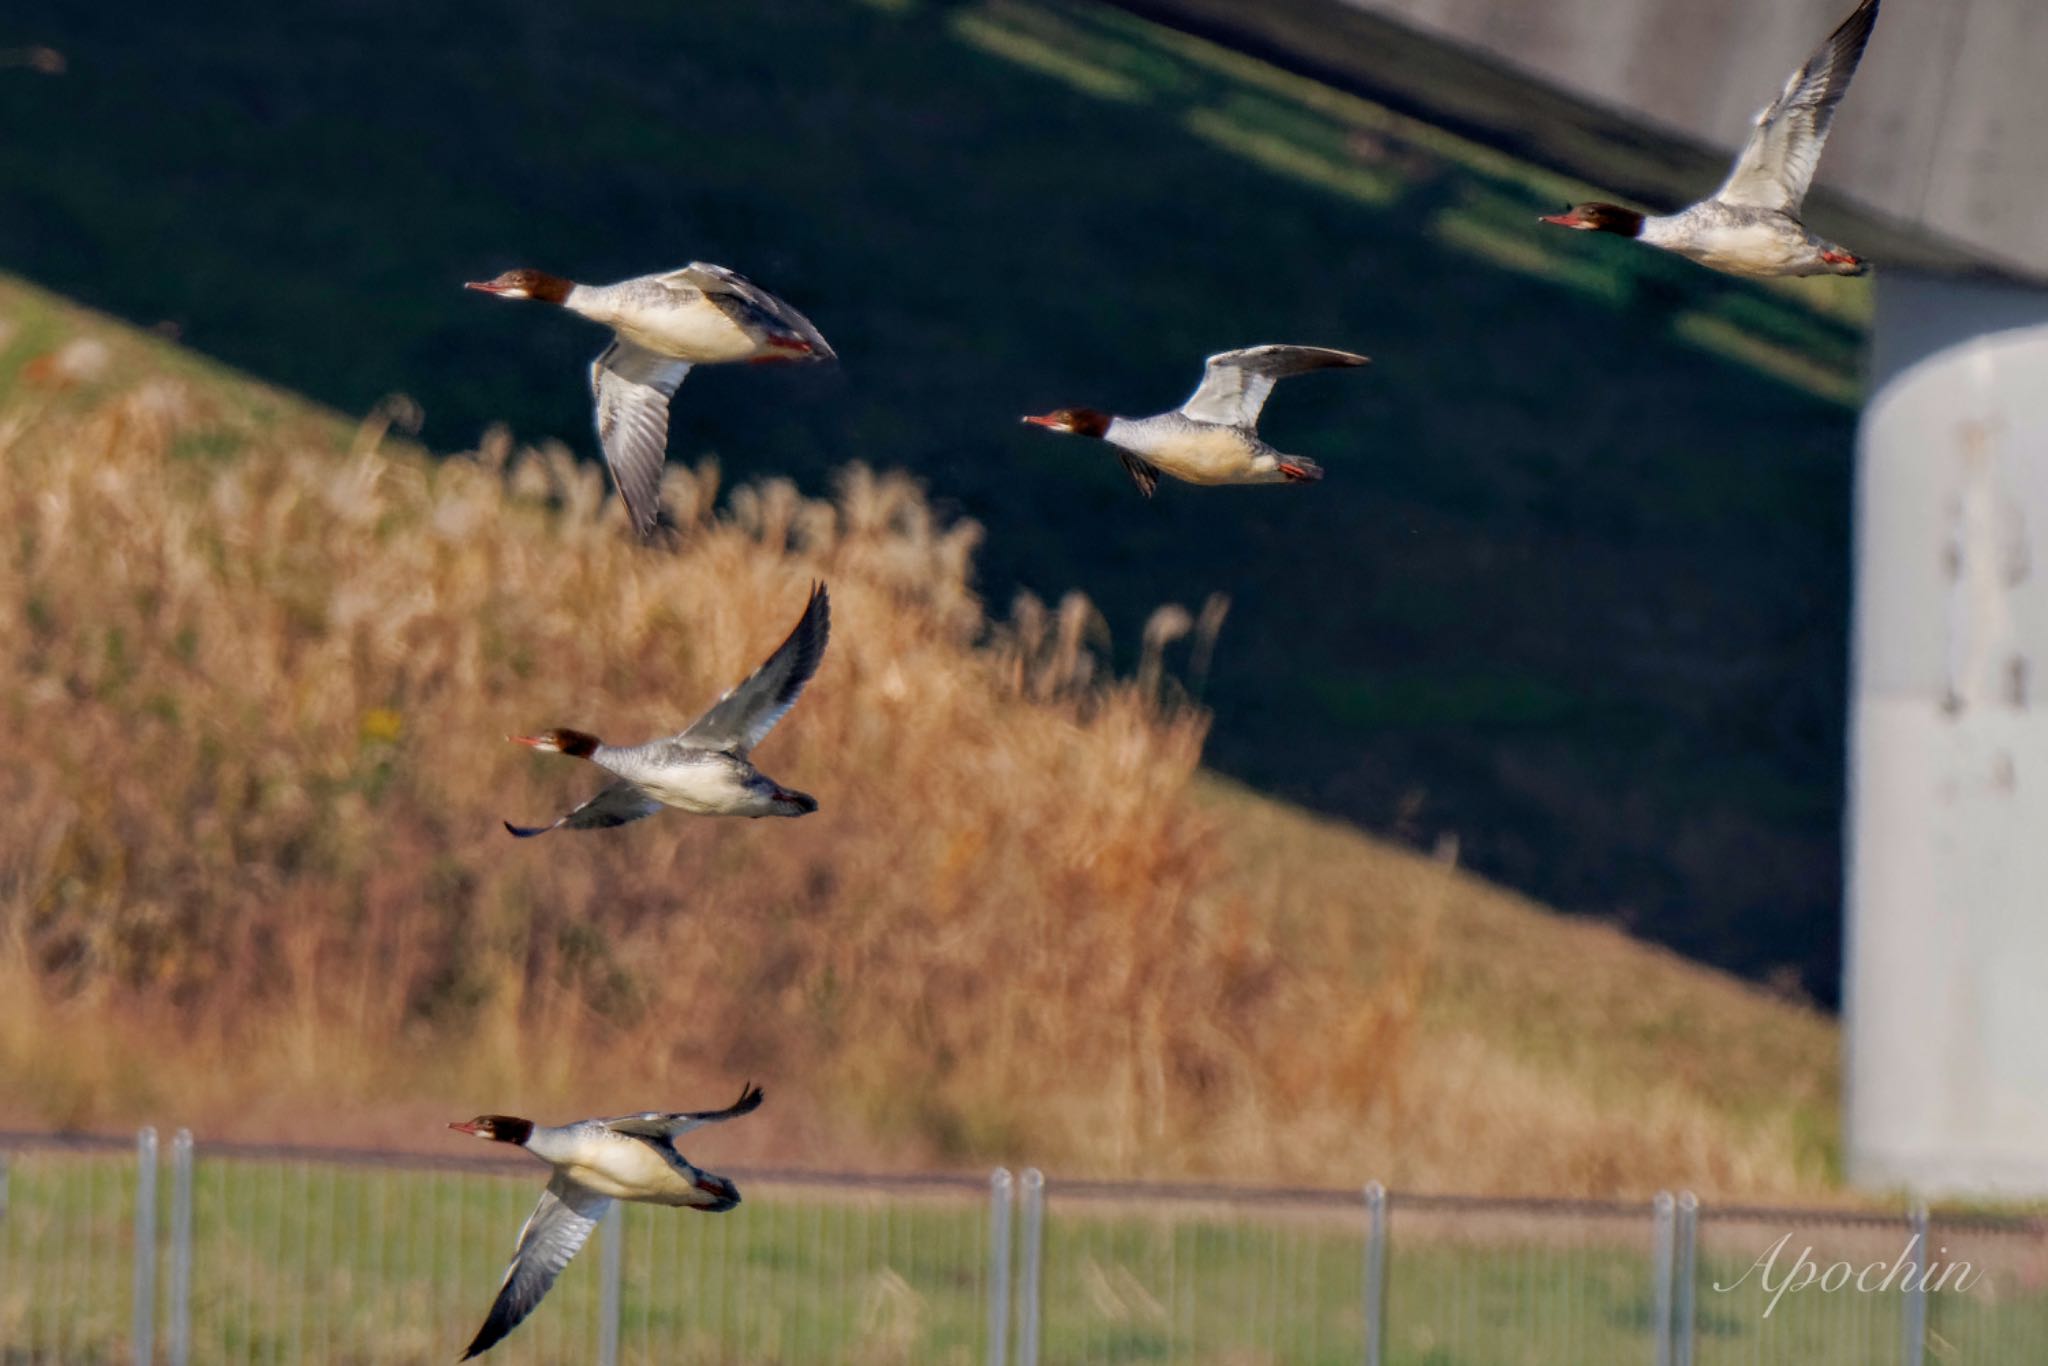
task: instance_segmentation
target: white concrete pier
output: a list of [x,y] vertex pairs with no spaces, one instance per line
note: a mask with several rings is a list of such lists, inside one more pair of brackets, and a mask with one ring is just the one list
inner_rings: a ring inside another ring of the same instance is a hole
[[2048,1193],[2048,657],[2048,291],[1893,273],[1880,278],[1870,393],[1859,434],[1847,860],[1847,1135],[1852,1179],[1871,1187],[1906,1187],[1921,1193]]

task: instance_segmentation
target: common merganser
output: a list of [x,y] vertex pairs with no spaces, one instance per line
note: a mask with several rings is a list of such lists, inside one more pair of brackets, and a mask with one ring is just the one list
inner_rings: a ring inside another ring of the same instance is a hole
[[1324,368],[1368,365],[1369,357],[1335,349],[1273,344],[1210,355],[1201,384],[1179,409],[1140,419],[1118,417],[1090,408],[1065,408],[1021,421],[1057,431],[1102,439],[1115,448],[1118,459],[1146,497],[1153,495],[1162,472],[1199,485],[1311,482],[1322,478],[1322,468],[1312,460],[1279,452],[1257,437],[1256,424],[1264,403],[1279,378]]
[[552,1166],[554,1174],[519,1235],[514,1256],[489,1313],[461,1359],[475,1358],[501,1340],[533,1311],[616,1199],[723,1213],[742,1202],[732,1181],[694,1166],[675,1149],[674,1139],[699,1127],[750,1113],[760,1105],[764,1093],[749,1083],[736,1103],[722,1110],[691,1113],[648,1112],[611,1119],[589,1119],[558,1127],[540,1126],[525,1118],[490,1114],[448,1127],[476,1137],[520,1146]]
[[1635,238],[1728,274],[1756,277],[1864,274],[1867,264],[1861,257],[1809,231],[1798,216],[1826,142],[1836,108],[1848,87],[1874,27],[1880,0],[1864,0],[1790,79],[1777,99],[1757,115],[1756,127],[1727,180],[1710,198],[1673,215],[1652,216],[1603,202],[1580,204],[1539,221],[1580,230],[1604,231]]
[[723,695],[706,713],[677,735],[632,746],[609,746],[590,733],[554,728],[532,736],[507,738],[536,749],[588,759],[618,776],[618,780],[547,826],[505,826],[515,837],[533,837],[565,825],[576,830],[623,825],[670,806],[695,814],[796,817],[816,811],[819,803],[810,795],[784,788],[754,767],[748,756],[796,702],[821,661],[829,636],[829,599],[824,585],[815,585],[802,617],[782,645],[747,679]]
[[832,360],[836,354],[815,327],[792,306],[728,268],[694,261],[681,269],[600,286],[583,285],[533,269],[510,270],[489,281],[467,283],[466,288],[504,297],[552,302],[612,328],[616,337],[594,361],[590,374],[597,429],[606,460],[638,534],[648,536],[658,520],[660,478],[665,459],[670,399],[693,365],[731,362],[770,363]]

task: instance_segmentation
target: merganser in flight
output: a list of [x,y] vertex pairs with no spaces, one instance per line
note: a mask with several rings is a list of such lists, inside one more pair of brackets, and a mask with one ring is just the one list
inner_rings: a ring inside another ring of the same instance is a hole
[[1179,409],[1140,419],[1117,417],[1091,408],[1067,408],[1021,421],[1067,433],[1103,439],[1115,448],[1118,459],[1146,496],[1151,497],[1162,473],[1200,485],[1311,482],[1322,478],[1322,468],[1312,460],[1279,452],[1257,437],[1256,424],[1264,403],[1280,378],[1322,368],[1368,365],[1366,356],[1327,348],[1285,345],[1266,345],[1210,355],[1201,384]]
[[818,802],[808,794],[784,788],[755,768],[748,755],[794,705],[822,660],[829,636],[829,599],[824,585],[817,585],[792,633],[757,670],[678,735],[631,746],[611,746],[580,730],[554,729],[512,740],[537,749],[585,758],[617,775],[619,779],[549,825],[536,827],[505,826],[515,837],[533,837],[565,825],[574,830],[620,826],[670,806],[699,815],[800,816],[817,810]]
[[1863,274],[1868,265],[1861,257],[1808,231],[1798,216],[1824,147],[1836,109],[1848,87],[1874,27],[1881,0],[1864,0],[1790,79],[1777,99],[1757,116],[1756,127],[1725,183],[1708,199],[1670,216],[1652,216],[1601,201],[1581,204],[1540,221],[1574,229],[1604,231],[1636,238],[1725,273],[1755,277]]
[[732,362],[768,363],[832,360],[836,354],[815,327],[793,307],[730,269],[695,261],[681,269],[600,286],[582,285],[538,270],[518,269],[464,287],[504,297],[552,302],[612,328],[616,338],[594,361],[590,374],[599,438],[608,465],[638,534],[648,536],[658,520],[660,479],[665,457],[670,399],[693,365]]
[[742,1201],[732,1181],[694,1166],[675,1149],[674,1139],[699,1127],[750,1113],[762,1103],[763,1091],[749,1084],[735,1104],[718,1111],[690,1113],[647,1112],[610,1119],[590,1119],[558,1127],[541,1126],[519,1116],[487,1115],[448,1127],[477,1137],[520,1146],[549,1164],[555,1172],[519,1235],[515,1253],[488,1316],[461,1359],[477,1357],[501,1340],[533,1311],[616,1199],[717,1212],[729,1210]]

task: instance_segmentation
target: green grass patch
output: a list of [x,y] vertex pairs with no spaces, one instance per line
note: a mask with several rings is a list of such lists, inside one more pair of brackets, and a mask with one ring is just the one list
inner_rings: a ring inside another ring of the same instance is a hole
[[[724,1216],[626,1205],[621,1236],[620,1360],[637,1363],[974,1362],[985,1359],[989,1220],[979,1192],[908,1194],[749,1182],[744,1205]],[[191,1359],[247,1362],[441,1360],[458,1353],[486,1312],[541,1173],[484,1175],[203,1156],[192,1190]],[[1362,1354],[1363,1209],[1064,1199],[1050,1190],[1044,1238],[1042,1360],[1062,1361],[1350,1364]],[[1408,1209],[1396,1195],[1388,1225],[1384,1341],[1389,1363],[1545,1366],[1649,1360],[1654,1342],[1650,1214]],[[104,1363],[130,1359],[134,1159],[14,1154],[0,1241],[0,1335],[22,1359]],[[1695,1324],[1702,1357],[1862,1365],[1869,1343],[1897,1340],[1899,1295],[1810,1289],[1772,1300],[1752,1266],[1780,1235],[1791,1234],[1775,1275],[1784,1276],[1804,1248],[1821,1267],[1842,1259],[1858,1267],[1896,1256],[1905,1230],[1763,1216],[1721,1223],[1707,1210],[1701,1227]],[[1929,1295],[1930,1342],[1965,1360],[2021,1361],[2048,1336],[2048,1295],[2028,1275],[2033,1236],[1958,1227],[1939,1231],[1945,1257],[1976,1269],[1972,1288]],[[598,1336],[602,1230],[493,1359],[530,1362],[587,1361]],[[168,1231],[170,1190],[163,1181],[159,1228]]]

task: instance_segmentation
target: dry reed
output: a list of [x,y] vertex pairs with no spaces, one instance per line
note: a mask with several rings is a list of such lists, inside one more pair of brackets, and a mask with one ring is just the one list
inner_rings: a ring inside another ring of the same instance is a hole
[[[829,501],[773,480],[736,490],[718,514],[716,471],[672,469],[667,498],[682,530],[667,549],[633,545],[596,469],[492,435],[474,456],[435,463],[385,446],[382,415],[343,452],[286,429],[255,431],[191,388],[156,380],[84,408],[21,404],[0,422],[0,514],[10,529],[0,585],[0,800],[0,1118],[66,1125],[187,1122],[213,1133],[389,1137],[382,1116],[454,1118],[488,1108],[553,1116],[718,1101],[743,1074],[769,1084],[758,1151],[811,1162],[1031,1159],[1072,1171],[1332,1180],[1363,1170],[1461,1188],[1614,1189],[1644,1180],[1660,1152],[1700,1153],[1726,1186],[1769,1190],[1798,1181],[1776,1120],[1744,1129],[1683,1090],[1643,1102],[1559,1101],[1549,1074],[1427,1017],[1450,868],[1426,863],[1378,909],[1425,926],[1405,947],[1370,944],[1335,906],[1280,917],[1291,875],[1240,868],[1226,814],[1194,791],[1206,716],[1160,701],[1169,647],[1206,666],[1223,605],[1155,617],[1139,682],[1108,680],[1093,662],[1100,621],[1079,594],[990,623],[969,585],[976,527],[940,524],[908,478],[848,467]],[[759,753],[763,768],[823,802],[803,821],[722,822],[667,813],[623,830],[513,842],[498,821],[550,816],[598,785],[591,767],[506,746],[501,736],[564,723],[629,741],[677,729],[781,640],[814,578],[832,587],[835,636],[813,688]]]

